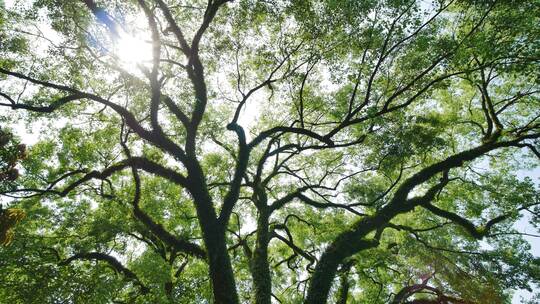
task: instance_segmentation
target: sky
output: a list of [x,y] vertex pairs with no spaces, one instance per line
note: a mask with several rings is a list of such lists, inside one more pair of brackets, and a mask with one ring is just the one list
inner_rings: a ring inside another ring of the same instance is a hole
[[[525,215],[521,220],[517,222],[514,226],[519,232],[525,233],[538,234],[538,231],[528,223],[528,215]],[[530,171],[522,171],[518,172],[518,177],[522,178],[529,177],[539,186],[540,186],[540,167]],[[529,236],[524,236],[524,239],[528,241],[531,246],[531,250],[532,254],[536,257],[540,257],[540,238]],[[525,290],[518,290],[514,295],[513,299],[512,304],[516,304],[521,303],[521,298],[527,299],[531,298],[532,294]],[[540,290],[536,290],[538,293]]]

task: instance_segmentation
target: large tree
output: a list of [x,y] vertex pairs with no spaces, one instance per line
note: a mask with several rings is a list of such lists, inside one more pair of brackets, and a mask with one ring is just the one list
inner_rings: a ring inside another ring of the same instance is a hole
[[540,3],[536,0],[442,0],[424,1],[402,0],[140,0],[134,1],[17,0],[4,4],[0,17],[0,100],[2,125],[12,124],[15,135],[25,127],[36,137],[22,159],[8,169],[18,170],[20,177],[0,186],[4,207],[23,209],[27,217],[18,224],[11,245],[0,248],[0,299],[7,303],[327,303],[509,303],[512,289],[533,289],[540,281],[540,264],[514,223],[538,224],[540,208],[539,184],[527,176],[538,167],[540,155]]

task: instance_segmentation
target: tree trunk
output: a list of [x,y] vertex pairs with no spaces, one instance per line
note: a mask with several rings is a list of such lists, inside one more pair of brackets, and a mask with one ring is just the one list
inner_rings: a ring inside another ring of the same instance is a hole
[[[326,303],[328,298],[330,289],[339,266],[348,257],[363,250],[371,248],[379,244],[377,240],[367,240],[363,239],[366,235],[375,230],[389,219],[388,210],[391,207],[386,207],[376,216],[363,218],[354,225],[352,229],[339,235],[325,251],[322,255],[318,263],[312,276],[305,303],[314,304],[321,304]],[[391,210],[393,213],[398,211]]]
[[270,269],[268,261],[269,225],[269,215],[265,212],[260,212],[257,225],[257,237],[256,244],[251,263],[251,269],[255,293],[255,304],[271,304],[271,285],[272,287]]
[[307,304],[321,304],[326,303],[333,280],[340,264],[345,257],[340,254],[337,246],[331,245],[332,248],[328,249],[323,253],[312,277],[305,302]]
[[239,304],[234,274],[228,253],[225,234],[225,225],[220,224],[213,206],[212,200],[205,183],[202,169],[194,161],[192,166],[188,167],[191,182],[189,188],[195,202],[195,206],[197,211],[197,216],[203,234],[203,238],[207,252],[207,257],[215,304]]
[[224,232],[219,229],[212,229],[208,227],[203,228],[204,240],[207,247],[209,268],[213,291],[214,299],[214,303],[219,304],[234,304],[238,303],[238,299],[233,271],[227,249]]

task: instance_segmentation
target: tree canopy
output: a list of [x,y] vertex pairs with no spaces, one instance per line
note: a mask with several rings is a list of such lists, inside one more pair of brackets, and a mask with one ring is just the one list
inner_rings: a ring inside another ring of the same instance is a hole
[[534,256],[517,223],[540,224],[540,183],[531,176],[540,163],[540,2],[536,0],[175,0],[15,0],[0,2],[0,220],[10,239],[0,246],[0,299],[6,303],[473,303],[511,303],[513,289],[535,290],[540,282],[540,258]]

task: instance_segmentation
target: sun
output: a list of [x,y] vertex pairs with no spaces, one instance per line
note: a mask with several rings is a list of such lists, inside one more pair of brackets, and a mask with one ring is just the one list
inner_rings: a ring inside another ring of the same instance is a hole
[[142,64],[151,60],[152,58],[152,47],[151,43],[144,40],[136,36],[125,33],[121,33],[119,38],[116,42],[115,49],[114,53],[122,65],[123,66],[130,69],[136,68],[137,65]]

